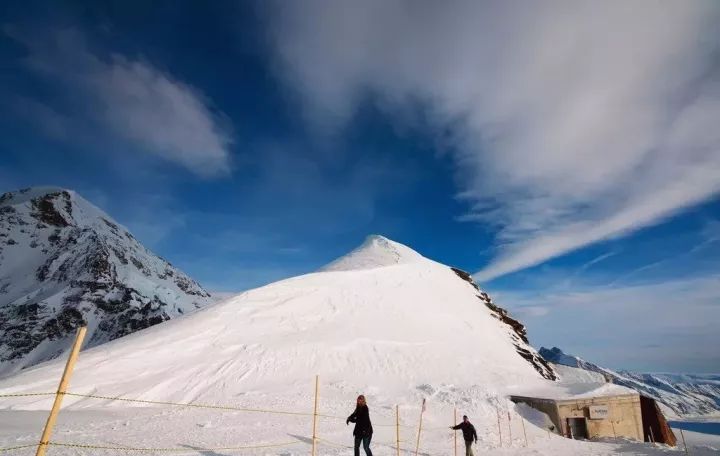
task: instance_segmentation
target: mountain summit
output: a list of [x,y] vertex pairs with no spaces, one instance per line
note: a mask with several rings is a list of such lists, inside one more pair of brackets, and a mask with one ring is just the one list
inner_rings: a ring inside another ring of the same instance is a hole
[[209,294],[193,280],[145,248],[124,228],[102,211],[74,192],[60,188],[37,187],[3,194],[0,198],[0,376],[58,356],[68,349],[77,326],[88,324],[87,346],[94,346],[167,320],[205,305],[211,300]]
[[322,268],[321,271],[345,271],[369,269],[400,264],[407,264],[420,261],[425,259],[421,254],[404,245],[379,235],[369,235],[361,245],[346,255],[341,257]]
[[[264,406],[293,404],[306,399],[311,379],[318,373],[323,381],[323,397],[331,404],[335,397],[340,405],[358,391],[375,394],[376,401],[385,400],[394,405],[401,395],[436,394],[439,400],[449,403],[463,397],[493,397],[505,388],[519,385],[548,384],[547,379],[556,379],[555,373],[528,343],[524,327],[474,284],[467,273],[425,258],[408,247],[381,237],[371,237],[360,247],[321,272],[299,276],[254,289],[185,316],[86,351],[79,359],[73,379],[73,388],[84,392],[102,385],[103,395],[129,394],[151,400],[219,403],[235,397],[263,401]],[[20,392],[32,384],[35,390],[50,388],[62,365],[58,362],[25,371],[0,383],[0,391]],[[23,407],[45,406],[42,398],[29,398]]]

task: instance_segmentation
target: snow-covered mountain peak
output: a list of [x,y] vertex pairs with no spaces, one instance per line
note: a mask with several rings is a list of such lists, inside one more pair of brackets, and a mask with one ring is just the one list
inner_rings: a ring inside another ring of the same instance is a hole
[[427,259],[409,247],[380,235],[369,235],[361,245],[347,254],[339,258],[322,268],[321,271],[346,271],[370,269],[401,264],[407,264],[422,261]]
[[69,197],[73,196],[74,192],[60,187],[42,186],[32,187],[21,190],[4,193],[0,199],[0,207],[11,205],[21,204],[32,200],[38,198],[53,194],[59,194],[63,192],[67,192]]
[[194,281],[140,244],[127,230],[102,211],[73,191],[54,187],[34,187],[0,195],[0,375],[20,369],[57,356],[67,349],[74,329],[83,324],[89,325],[88,346],[96,345],[166,320],[209,303],[210,295]]
[[85,229],[90,228],[105,231],[109,229],[116,234],[123,236],[128,236],[129,232],[101,210],[72,190],[56,187],[32,187],[24,189],[5,193],[0,196],[0,209],[7,213],[17,210],[23,211],[23,208],[27,210],[33,218],[37,219],[42,223],[56,227],[74,226]]
[[[295,277],[250,290],[189,315],[119,339],[82,354],[73,379],[74,389],[85,392],[100,384],[105,395],[126,394],[151,400],[220,402],[223,398],[277,392],[295,397],[304,394],[306,382],[318,374],[323,380],[325,397],[370,392],[394,400],[396,394],[432,394],[439,402],[454,403],[460,391],[476,391],[484,397],[495,397],[498,391],[531,385],[550,386],[557,375],[528,343],[526,328],[496,304],[475,284],[468,273],[422,257],[409,248],[381,237],[371,237],[336,269]],[[0,392],[17,392],[31,385],[39,391],[58,377],[48,372],[61,368],[60,361],[23,372],[0,383]]]

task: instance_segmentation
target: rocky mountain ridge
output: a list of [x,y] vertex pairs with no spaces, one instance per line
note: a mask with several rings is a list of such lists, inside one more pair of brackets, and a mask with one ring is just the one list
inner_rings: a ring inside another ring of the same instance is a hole
[[540,355],[552,363],[581,369],[600,374],[608,381],[633,389],[646,396],[656,399],[665,410],[667,415],[681,417],[692,417],[714,415],[720,416],[720,374],[679,374],[657,373],[639,373],[622,370],[616,371],[599,366],[576,356],[567,354],[557,347],[550,349],[543,347],[539,351]]
[[204,306],[211,301],[209,293],[185,274],[141,245],[128,230],[74,192],[59,188],[30,188],[0,195],[0,375],[4,375],[58,356],[67,350],[77,327],[87,323],[89,329],[85,347],[95,346],[162,322]]

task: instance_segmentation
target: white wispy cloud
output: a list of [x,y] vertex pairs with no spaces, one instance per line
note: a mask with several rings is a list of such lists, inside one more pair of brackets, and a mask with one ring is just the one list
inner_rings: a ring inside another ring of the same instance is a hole
[[62,30],[42,36],[25,33],[20,29],[8,26],[4,28],[5,33],[26,46],[29,53],[25,61],[29,67],[52,82],[61,84],[71,101],[65,112],[58,112],[54,107],[42,105],[29,99],[24,99],[20,110],[42,114],[38,119],[39,126],[55,137],[67,138],[74,136],[62,130],[72,125],[75,130],[79,124],[89,128],[98,125],[142,151],[176,163],[202,176],[209,177],[227,174],[230,170],[230,156],[229,147],[233,139],[226,120],[222,114],[214,110],[209,100],[196,88],[177,79],[143,59],[134,59],[118,54],[111,55],[106,58],[92,51],[82,34],[76,30]]
[[713,1],[549,2],[536,3],[461,1],[444,2],[378,1],[318,1],[282,3],[270,9],[271,39],[283,77],[302,99],[312,125],[327,129],[342,128],[366,100],[371,99],[392,118],[420,106],[439,139],[451,149],[457,165],[459,193],[471,209],[461,219],[487,224],[497,231],[497,255],[476,277],[483,281],[528,267],[578,248],[650,225],[720,192],[720,131],[715,124],[720,115],[720,71],[716,63],[720,40],[716,25],[720,15],[720,5]]
[[716,372],[720,367],[720,358],[716,348],[720,342],[716,324],[720,319],[720,275],[707,274],[691,278],[621,285],[578,284],[570,289],[549,287],[538,290],[499,290],[493,294],[500,305],[506,306],[529,326],[531,341],[538,345],[558,346],[601,364],[635,369]]

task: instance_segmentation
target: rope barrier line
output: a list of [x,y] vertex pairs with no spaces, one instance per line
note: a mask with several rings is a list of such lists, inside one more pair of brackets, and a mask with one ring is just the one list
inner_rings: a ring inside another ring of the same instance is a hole
[[[264,413],[279,414],[301,416],[313,416],[313,413],[303,412],[281,411],[275,410],[248,408],[208,404],[183,403],[166,401],[159,401],[136,399],[90,394],[84,394],[68,392],[60,393],[52,392],[41,393],[0,394],[0,398],[26,397],[41,396],[50,396],[58,394],[62,394],[68,396],[102,400],[128,402],[182,407],[199,408],[257,413]],[[319,418],[344,420],[347,418],[335,415],[317,414]],[[373,423],[373,426],[382,427],[395,427],[396,424]],[[400,424],[400,427],[411,428],[416,428],[412,425]]]
[[181,407],[200,408],[222,410],[258,413],[262,413],[279,414],[301,416],[312,416],[312,413],[300,412],[281,411],[261,409],[227,406],[207,404],[183,403],[164,401],[156,401],[115,397],[87,394],[83,394],[66,392],[65,395],[70,396],[105,400],[162,405],[177,406]]
[[7,398],[22,397],[43,396],[48,396],[55,395],[58,393],[54,392],[51,392],[47,393],[29,393],[7,394],[0,394],[0,398]]
[[[318,414],[317,416],[320,418],[336,419],[345,421],[347,417],[343,417],[334,415]],[[373,427],[396,427],[396,423],[390,424],[378,423],[372,422]],[[412,425],[400,424],[399,427],[402,427],[414,429],[416,427]]]
[[8,452],[21,449],[33,447],[37,447],[39,445],[36,443],[33,444],[25,445],[10,447],[0,448],[0,452]]
[[[182,407],[258,413],[278,414],[296,416],[313,416],[314,413],[271,410],[197,403],[185,403],[166,401],[158,401],[126,398],[117,396],[108,396],[92,394],[85,394],[66,392],[39,392],[32,393],[0,394],[0,398],[31,397],[62,395],[92,399]],[[116,446],[107,446],[75,443],[57,442],[49,441],[47,445],[90,449],[124,451],[129,452],[169,452],[222,451],[278,447],[291,445],[299,442],[291,442],[276,444],[242,446],[236,447],[208,448],[140,448]],[[5,448],[0,448],[0,453],[38,446],[38,444],[32,444]],[[343,448],[352,448],[354,447],[326,440],[318,437],[317,441]],[[345,420],[345,417],[323,414],[317,414],[318,418]],[[373,423],[375,427],[396,427],[398,424]],[[399,424],[402,428],[415,429],[415,425]],[[431,427],[426,430],[443,430],[447,427]],[[391,446],[396,444],[392,442]]]
[[[253,449],[270,448],[287,446],[303,443],[298,441],[270,444],[250,445],[230,447],[196,448],[149,448],[114,446],[107,446],[65,442],[54,442],[52,441],[47,444],[53,446],[76,448],[122,451],[131,452],[156,452],[179,453],[185,453],[209,451],[227,451]],[[36,444],[30,446],[38,446]]]

